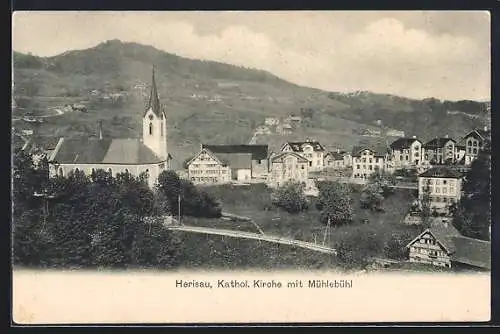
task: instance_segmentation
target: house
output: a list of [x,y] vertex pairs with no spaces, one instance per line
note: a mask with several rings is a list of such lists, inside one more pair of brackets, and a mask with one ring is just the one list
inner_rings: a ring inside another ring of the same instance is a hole
[[409,250],[409,261],[416,263],[425,263],[443,267],[482,270],[491,270],[491,242],[470,238],[463,236],[452,226],[448,224],[437,224],[422,232],[406,246]]
[[346,151],[341,151],[340,149],[336,150],[338,151],[328,152],[324,155],[324,168],[342,169],[348,167],[352,166],[352,158],[351,153]]
[[229,166],[229,162],[217,156],[207,148],[202,148],[192,159],[187,162],[187,178],[196,184],[215,184],[228,183],[233,179],[232,172],[234,169],[236,178],[238,177],[245,179],[245,173],[249,179],[250,162],[249,156],[247,159],[246,164],[243,157],[239,162],[233,161],[233,169]]
[[355,146],[352,151],[352,157],[353,171],[352,178],[367,179],[372,174],[379,171],[383,171],[387,170],[387,165],[390,158],[390,148],[383,146],[376,146],[372,147],[368,146]]
[[320,171],[324,169],[324,157],[327,152],[325,148],[317,141],[307,139],[303,142],[286,142],[281,148],[281,152],[294,152],[306,158],[309,162],[309,169],[312,171]]
[[257,127],[255,131],[256,134],[262,134],[260,135],[265,134],[263,135],[271,134],[271,130],[267,127],[269,126],[262,125],[258,127]]
[[202,144],[200,150],[187,164],[189,178],[196,183],[221,183],[235,181],[249,181],[259,179],[265,180],[269,171],[268,152],[268,145],[210,145]]
[[465,139],[463,138],[462,140],[458,141],[455,145],[455,161],[459,164],[464,165],[465,163],[466,143]]
[[446,135],[445,137],[435,138],[431,140],[423,145],[424,153],[424,159],[432,164],[438,164],[451,163],[455,162],[455,147],[456,141],[450,138]]
[[481,150],[483,150],[490,141],[491,135],[490,131],[486,127],[482,129],[476,129],[468,133],[463,139],[465,143],[465,157],[464,164],[469,165],[477,158]]
[[65,175],[72,171],[80,170],[87,174],[91,174],[94,170],[101,169],[113,174],[125,172],[137,176],[144,173],[147,177],[149,186],[153,187],[157,180],[158,176],[162,171],[170,168],[171,156],[168,151],[167,140],[167,117],[164,106],[160,104],[155,81],[155,74],[153,67],[152,82],[148,101],[142,116],[142,139],[134,138],[120,138],[116,139],[104,138],[100,124],[98,138],[60,138],[57,145],[49,158],[50,170],[51,175]]
[[422,143],[416,137],[408,138],[403,137],[396,140],[390,144],[390,147],[392,155],[392,159],[395,168],[401,168],[416,167],[422,164]]
[[303,156],[293,151],[283,151],[285,152],[280,152],[271,156],[270,161],[270,171],[267,183],[271,187],[278,187],[290,181],[302,183],[306,186],[309,178],[309,160]]
[[461,197],[462,187],[462,174],[459,172],[446,166],[436,166],[418,175],[418,196],[420,204],[427,193],[430,199],[431,210],[434,210],[439,213],[448,214],[450,205],[459,201]]
[[278,118],[270,117],[266,117],[264,123],[266,125],[270,126],[277,125],[279,124],[279,120]]

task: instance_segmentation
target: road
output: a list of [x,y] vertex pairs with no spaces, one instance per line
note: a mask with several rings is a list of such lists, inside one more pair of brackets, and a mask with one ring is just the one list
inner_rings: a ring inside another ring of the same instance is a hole
[[196,233],[216,235],[227,236],[237,238],[258,240],[294,246],[311,250],[329,254],[337,254],[335,249],[317,244],[276,236],[264,234],[260,234],[248,232],[232,230],[203,227],[199,227],[182,225],[171,225],[166,227],[171,230],[177,230]]

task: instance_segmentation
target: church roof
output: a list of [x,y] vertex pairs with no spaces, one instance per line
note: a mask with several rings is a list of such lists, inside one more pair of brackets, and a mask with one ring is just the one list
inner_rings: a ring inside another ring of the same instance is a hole
[[149,98],[146,107],[146,111],[147,111],[152,108],[153,113],[159,117],[161,116],[162,110],[161,105],[158,94],[155,78],[155,73],[154,68],[153,66],[152,75],[152,80]]
[[163,162],[161,158],[157,157],[155,153],[141,142],[139,139],[111,139],[107,138],[103,139],[76,138],[74,139],[61,139],[60,145],[51,161],[62,164],[151,164]]

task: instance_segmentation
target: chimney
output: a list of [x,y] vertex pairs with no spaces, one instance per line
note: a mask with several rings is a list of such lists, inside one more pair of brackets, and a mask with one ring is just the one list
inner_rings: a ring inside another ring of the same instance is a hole
[[449,137],[447,133],[445,136],[445,138],[448,138]]
[[415,134],[414,136],[412,136],[413,139],[417,139],[416,138]]
[[101,140],[103,139],[102,124],[102,123],[101,119],[98,123],[98,125],[99,139]]

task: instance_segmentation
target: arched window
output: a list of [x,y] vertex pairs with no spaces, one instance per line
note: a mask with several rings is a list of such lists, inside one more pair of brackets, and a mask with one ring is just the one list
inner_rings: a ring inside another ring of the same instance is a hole
[[151,123],[149,123],[149,134],[152,135],[153,135],[153,124]]
[[58,171],[59,175],[59,176],[63,177],[64,175],[63,169],[61,166]]
[[129,174],[129,170],[127,169],[126,169],[123,171],[127,174]]
[[111,177],[112,175],[112,169],[110,168],[108,168],[108,172],[110,175]]

